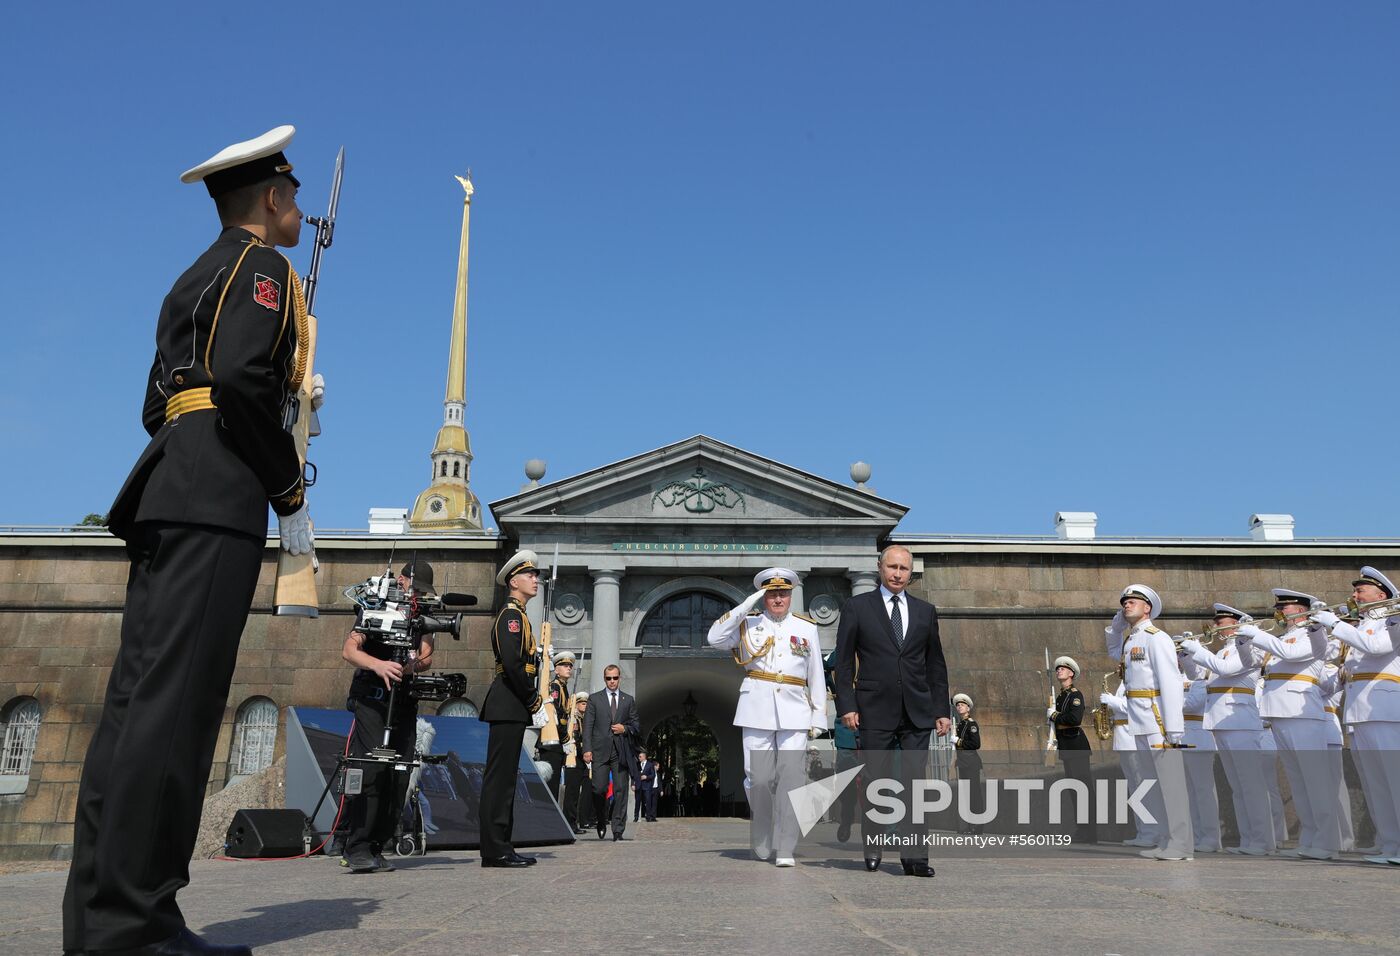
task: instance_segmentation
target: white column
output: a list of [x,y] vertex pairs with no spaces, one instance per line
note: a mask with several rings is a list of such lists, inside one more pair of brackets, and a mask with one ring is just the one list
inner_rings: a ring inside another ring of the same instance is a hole
[[877,571],[853,570],[847,570],[847,576],[852,583],[852,597],[875,590],[878,586],[878,575]]
[[611,664],[620,664],[620,582],[623,574],[621,570],[607,569],[591,571],[594,582],[593,603],[593,638],[590,671],[590,687],[593,692],[604,689],[603,669]]

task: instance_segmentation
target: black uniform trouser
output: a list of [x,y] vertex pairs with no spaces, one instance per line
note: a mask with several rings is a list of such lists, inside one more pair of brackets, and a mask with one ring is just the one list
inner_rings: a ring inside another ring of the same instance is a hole
[[[972,752],[961,752],[957,754],[956,765],[958,773],[960,793],[962,781],[967,781],[968,799],[966,809],[972,813],[981,813],[985,811],[985,788],[983,776],[983,765],[979,754]],[[973,824],[959,817],[958,824],[958,832],[982,832],[984,824]]]
[[[860,728],[861,740],[861,757],[866,763],[864,787],[870,779],[898,779],[903,786],[899,799],[903,809],[895,831],[901,860],[926,862],[928,858],[928,820],[915,824],[910,800],[916,782],[928,777],[928,748],[931,730],[916,728],[905,713],[898,728],[890,730]],[[867,807],[862,818],[862,833],[865,857],[881,856],[882,845],[879,838],[890,835],[890,828],[870,819],[872,808]]]
[[515,796],[518,770],[526,722],[494,721],[489,724],[486,764],[482,781],[479,812],[480,846],[483,859],[496,859],[508,856],[514,852],[512,841]]
[[[583,825],[587,825],[586,819],[581,813],[585,803],[581,798],[585,789],[584,785],[588,779],[588,771],[579,759],[577,766],[563,768],[565,784],[561,808],[567,822],[572,829],[576,829]],[[586,804],[591,807],[591,791]]]
[[619,835],[626,831],[628,795],[631,788],[632,780],[629,766],[617,752],[615,743],[614,751],[606,760],[598,759],[602,754],[596,752],[592,768],[592,788],[596,826],[603,826],[608,819],[607,792],[610,774],[614,791],[611,815],[612,833]]
[[[859,778],[844,789],[839,799],[839,823],[843,826],[850,827],[855,819],[857,805],[861,800],[862,787]],[[860,763],[857,750],[848,748],[836,748],[835,772],[839,773],[856,766]]]
[[[1086,749],[1060,749],[1059,753],[1063,763],[1064,777],[1082,782],[1086,786],[1088,794],[1087,805],[1088,823],[1076,826],[1077,839],[1088,842],[1097,842],[1096,806],[1094,784],[1091,768],[1091,760],[1092,750]],[[1062,819],[1077,820],[1079,811],[1077,796],[1070,795],[1070,810]]]
[[264,550],[264,539],[207,526],[143,523],[136,526],[127,545],[130,569],[118,652],[109,677],[103,709],[85,759],[75,813],[73,855],[63,906],[65,950],[131,949],[166,939],[179,932],[185,923],[174,897],[187,882],[216,741]]
[[547,747],[539,746],[537,750],[537,757],[551,767],[550,777],[545,786],[557,802],[561,801],[562,786],[564,775],[564,768],[565,756],[561,747]]
[[[376,853],[393,838],[406,793],[411,771],[394,769],[390,763],[356,762],[348,766],[362,770],[361,792],[347,801],[345,812],[348,829],[344,852],[347,858],[364,853]],[[354,716],[350,754],[360,756],[383,745],[386,720],[389,714],[388,701],[352,697],[347,702],[347,708]],[[388,745],[405,761],[413,759],[416,732],[416,707],[401,691],[396,696],[393,725]]]

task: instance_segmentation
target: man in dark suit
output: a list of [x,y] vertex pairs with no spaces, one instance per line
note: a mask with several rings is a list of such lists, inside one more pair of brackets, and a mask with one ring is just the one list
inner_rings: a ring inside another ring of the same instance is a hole
[[605,689],[591,694],[585,714],[583,734],[585,762],[591,764],[593,798],[596,810],[597,833],[600,839],[605,838],[608,819],[607,791],[610,778],[614,792],[611,820],[614,841],[621,840],[626,824],[627,796],[634,773],[634,759],[631,740],[641,732],[634,697],[620,690],[620,668],[614,663],[604,669]]
[[[851,598],[843,606],[837,635],[835,688],[837,711],[844,726],[859,731],[867,781],[890,777],[894,768],[893,751],[900,750],[899,778],[903,785],[903,809],[897,838],[904,875],[931,877],[935,874],[928,862],[927,827],[914,825],[908,800],[914,781],[925,777],[930,731],[944,737],[950,729],[947,670],[941,645],[935,606],[904,593],[912,577],[912,554],[905,548],[894,544],[882,551],[879,560],[880,588]],[[879,869],[882,845],[890,839],[886,828],[874,825],[867,812],[862,821],[866,868],[872,873]]]
[[642,817],[649,822],[656,822],[656,815],[659,779],[659,764],[654,760],[649,758],[645,750],[638,750],[638,758],[639,803],[641,803]]

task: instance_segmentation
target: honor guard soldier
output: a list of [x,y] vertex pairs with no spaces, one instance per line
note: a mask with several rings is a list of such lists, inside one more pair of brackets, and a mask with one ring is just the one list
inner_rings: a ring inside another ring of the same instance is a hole
[[[1060,656],[1053,662],[1053,676],[1060,686],[1053,705],[1047,710],[1047,717],[1053,728],[1059,757],[1063,764],[1064,777],[1082,782],[1087,792],[1087,823],[1077,824],[1076,839],[1086,843],[1097,843],[1097,830],[1093,780],[1090,763],[1092,750],[1088,739],[1081,726],[1086,707],[1083,694],[1073,683],[1080,673],[1079,664],[1070,656]],[[1079,816],[1077,804],[1071,818],[1077,821]]]
[[[1237,625],[1254,621],[1250,615],[1227,604],[1215,603],[1212,626],[1222,640],[1218,651],[1212,652],[1192,638],[1182,641],[1180,647],[1195,665],[1206,671],[1204,708],[1202,712],[1202,728],[1211,734],[1229,783],[1239,835],[1239,846],[1227,847],[1226,852],[1255,856],[1271,855],[1277,849],[1265,772],[1266,756],[1262,749],[1263,729],[1255,696],[1262,656],[1249,641],[1239,642],[1236,638]],[[1276,777],[1273,756],[1268,755],[1268,765]]]
[[176,281],[160,309],[141,419],[151,438],[110,509],[109,530],[126,541],[130,567],[119,649],[83,769],[75,813],[73,857],[63,906],[65,950],[170,953],[249,953],[246,946],[210,946],[187,929],[175,896],[185,886],[216,742],[243,631],[263,557],[269,504],[278,517],[281,545],[295,556],[313,549],[301,461],[282,418],[305,373],[309,327],[297,275],[277,248],[297,245],[302,221],[291,164],[283,153],[295,130],[285,125],[252,140],[232,145],[181,175],[185,183],[204,182],[223,227],[217,238]]
[[1287,629],[1281,636],[1267,634],[1251,622],[1239,626],[1237,640],[1250,640],[1258,651],[1264,652],[1260,716],[1270,723],[1291,789],[1300,826],[1298,847],[1282,854],[1309,859],[1337,859],[1341,844],[1338,795],[1341,772],[1340,751],[1328,751],[1331,716],[1327,714],[1320,684],[1325,677],[1326,637],[1324,626],[1308,621],[1314,605],[1323,606],[1314,596],[1292,589],[1274,588],[1276,616]]
[[537,745],[537,756],[551,767],[551,776],[546,786],[558,799],[562,799],[566,756],[570,749],[569,735],[570,695],[568,683],[574,674],[576,657],[572,651],[557,651],[554,655],[554,671],[549,684],[549,698],[553,703],[558,742],[549,746],[542,742]]
[[532,715],[541,710],[544,702],[537,690],[537,647],[524,604],[538,592],[538,558],[532,550],[521,550],[503,566],[495,580],[508,589],[508,600],[494,621],[492,643],[495,660],[495,677],[481,708],[480,719],[490,725],[486,762],[479,805],[482,867],[522,867],[535,864],[535,857],[516,853],[511,842],[517,774],[526,726],[532,722]]
[[[955,714],[955,736],[956,764],[959,780],[960,806],[966,807],[971,814],[982,814],[985,810],[985,793],[982,776],[983,766],[980,754],[980,730],[972,712],[974,704],[972,698],[964,693],[958,693],[952,698]],[[974,824],[960,817],[958,833],[977,834],[983,832],[983,824]],[[961,799],[963,789],[967,790],[967,799]],[[962,788],[962,780],[967,782],[966,788]]]
[[792,592],[799,579],[793,570],[769,567],[754,577],[755,592],[712,625],[706,637],[710,646],[731,650],[735,662],[746,670],[733,723],[742,730],[746,794],[751,810],[751,848],[756,860],[774,859],[777,867],[795,866],[794,853],[800,830],[788,792],[804,782],[803,754],[807,739],[827,729],[825,677],[817,625],[810,619],[791,612]]
[[1141,851],[1142,856],[1153,859],[1178,861],[1191,859],[1192,841],[1189,805],[1180,753],[1184,732],[1183,705],[1183,684],[1177,664],[1175,646],[1170,637],[1151,622],[1162,612],[1160,597],[1150,586],[1131,584],[1120,594],[1120,611],[1105,630],[1107,655],[1119,664],[1126,690],[1129,732],[1133,735],[1137,752],[1145,758],[1144,772],[1152,774],[1159,784],[1148,796],[1149,809],[1160,810],[1164,827],[1158,832],[1162,841],[1156,849]]
[[1311,619],[1332,629],[1332,636],[1345,645],[1342,667],[1346,689],[1345,721],[1351,729],[1352,748],[1369,812],[1375,824],[1377,851],[1365,858],[1370,863],[1387,862],[1400,865],[1400,652],[1400,607],[1389,603],[1362,610],[1363,605],[1394,601],[1398,596],[1395,585],[1374,567],[1362,567],[1359,578],[1353,581],[1352,598],[1361,614],[1355,625],[1339,619],[1335,613],[1324,609],[1314,611]]

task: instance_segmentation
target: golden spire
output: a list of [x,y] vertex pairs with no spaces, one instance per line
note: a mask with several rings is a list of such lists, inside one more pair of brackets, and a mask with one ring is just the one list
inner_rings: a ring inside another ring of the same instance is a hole
[[418,495],[410,519],[410,527],[417,531],[481,529],[481,505],[469,487],[469,471],[472,458],[469,438],[464,425],[469,234],[471,200],[474,190],[469,171],[466,177],[455,176],[465,192],[444,405],[444,417],[431,454],[432,469],[429,487]]

